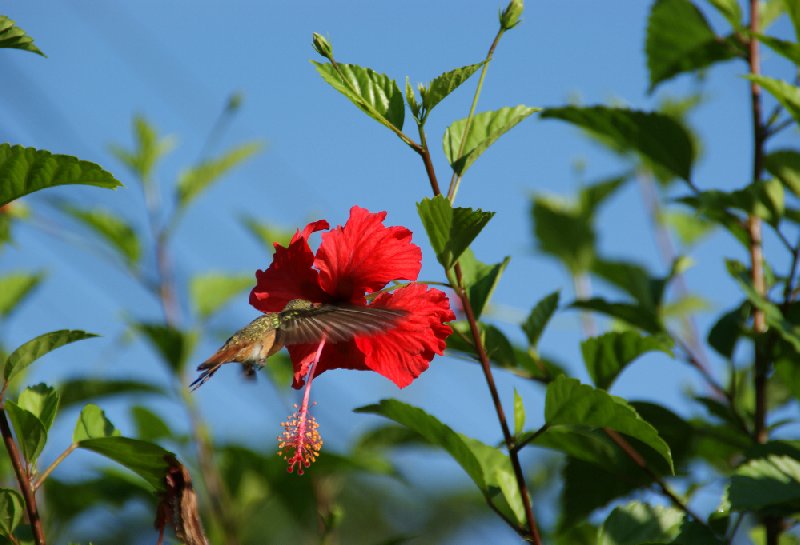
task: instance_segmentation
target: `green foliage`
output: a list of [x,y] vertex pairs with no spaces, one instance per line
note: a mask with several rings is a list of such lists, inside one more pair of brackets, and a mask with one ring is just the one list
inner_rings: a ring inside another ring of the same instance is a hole
[[293,232],[266,224],[251,216],[241,216],[241,223],[256,240],[262,243],[269,253],[274,252],[274,243],[277,243],[287,248],[293,235]]
[[800,152],[794,150],[787,149],[783,150],[778,150],[770,153],[764,158],[765,168],[774,176],[779,179],[784,186],[796,196],[800,196]]
[[132,380],[116,379],[77,378],[63,381],[60,386],[60,406],[68,407],[100,398],[116,396],[132,396],[144,394],[164,394],[163,388],[151,383]]
[[108,419],[103,411],[98,406],[91,404],[87,404],[82,410],[76,423],[72,438],[73,442],[79,444],[85,440],[117,436],[121,434]]
[[148,441],[156,441],[162,439],[169,439],[173,437],[174,433],[167,423],[156,413],[144,406],[135,406],[131,408],[131,415],[136,431],[137,438]]
[[604,106],[593,106],[587,107],[570,106],[558,108],[546,108],[540,116],[544,119],[559,119],[573,124],[597,136],[609,141],[617,148],[636,153],[645,161],[664,170],[674,176],[687,180],[691,179],[691,170],[695,156],[695,152],[691,137],[686,128],[672,117],[661,113],[640,111],[623,108],[612,108]]
[[421,100],[424,113],[419,117],[423,124],[432,109],[465,82],[478,70],[483,66],[483,63],[468,65],[445,72],[434,78],[426,87],[420,88]]
[[760,42],[768,46],[773,51],[784,57],[795,64],[800,64],[800,44],[767,36],[759,35],[757,37]]
[[151,442],[119,436],[105,436],[80,440],[78,447],[95,452],[129,469],[144,479],[155,492],[164,490],[164,478],[175,455]]
[[510,261],[510,257],[506,257],[502,262],[494,265],[484,264],[475,257],[471,249],[467,248],[459,260],[462,271],[463,284],[467,289],[471,306],[476,319],[480,317],[489,301],[506,267]]
[[671,348],[673,344],[672,340],[665,335],[643,336],[633,331],[625,331],[623,332],[610,332],[598,337],[587,339],[581,343],[581,349],[586,368],[596,387],[606,390],[610,387],[622,370],[644,353],[652,351],[661,351],[672,356]]
[[[700,11],[688,0],[658,0],[653,4],[648,21],[646,48],[647,62],[650,75],[650,92],[654,90],[657,85],[681,73],[698,71],[715,63],[728,60],[738,55],[735,38],[724,39],[717,37]],[[735,9],[730,1],[724,2],[719,0],[715,3],[726,16],[738,22],[741,16],[738,12],[738,3]]]
[[515,388],[514,393],[514,434],[517,435],[521,434],[524,428],[526,417],[523,400]]
[[398,131],[403,129],[405,110],[402,94],[396,82],[388,76],[376,72],[371,69],[351,64],[323,64],[311,62],[325,81],[335,89],[341,93],[366,114],[385,126]]
[[764,76],[751,75],[746,78],[756,83],[772,95],[791,115],[797,123],[800,123],[800,88],[784,81]]
[[772,455],[767,457],[750,460],[738,468],[731,478],[729,494],[732,509],[744,511],[755,511],[771,514],[787,515],[800,512],[800,460],[789,456]]
[[12,489],[2,488],[0,491],[0,535],[10,536],[21,521],[24,513],[24,506],[23,499],[19,493]]
[[18,403],[19,407],[26,410],[37,417],[43,425],[46,432],[48,433],[54,422],[59,406],[59,393],[53,388],[43,383],[26,388],[19,396]]
[[479,209],[461,208],[453,208],[448,200],[440,195],[431,199],[427,198],[418,203],[418,212],[440,264],[446,269],[451,269],[493,216],[494,212],[485,212]]
[[49,151],[23,147],[18,145],[0,144],[0,207],[29,193],[56,186],[70,184],[80,184],[112,189],[123,185],[109,173],[96,164],[70,156],[54,154]]
[[41,357],[50,352],[64,345],[81,340],[96,337],[94,334],[78,330],[60,330],[41,335],[29,341],[17,348],[14,352],[10,354],[6,360],[4,370],[4,376],[6,383],[10,380],[17,374]]
[[535,348],[545,328],[557,310],[559,302],[560,292],[555,291],[542,298],[531,310],[526,320],[521,326],[526,335],[530,346]]
[[141,254],[141,246],[136,232],[132,226],[119,219],[118,215],[108,211],[97,208],[93,209],[82,209],[67,205],[61,208],[68,214],[109,244],[123,259],[129,266],[135,267]]
[[197,334],[193,332],[185,332],[171,326],[155,323],[138,323],[134,325],[135,330],[142,334],[161,357],[163,362],[176,372],[181,372],[192,353],[198,338]]
[[159,160],[174,148],[174,140],[170,137],[159,139],[156,129],[142,116],[135,116],[133,125],[135,142],[133,151],[129,151],[117,145],[110,145],[110,152],[120,161],[127,166],[129,170],[145,184],[149,184],[152,180],[154,168]]
[[603,298],[597,297],[574,301],[569,305],[571,308],[595,311],[621,321],[635,328],[638,328],[648,333],[655,334],[663,332],[664,328],[659,317],[653,310],[640,305],[623,302],[610,302]]
[[240,275],[236,276],[212,273],[194,277],[191,281],[189,288],[192,301],[200,318],[204,319],[209,317],[218,311],[234,298],[245,290],[254,286],[254,280],[252,275]]
[[520,105],[515,107],[502,108],[498,110],[476,114],[470,122],[468,135],[464,136],[468,119],[461,119],[451,124],[445,131],[443,139],[444,152],[453,170],[458,176],[462,176],[466,171],[477,159],[483,153],[501,136],[532,114],[542,109]]
[[40,284],[44,277],[43,273],[33,274],[19,272],[3,275],[0,279],[0,285],[2,288],[0,291],[0,317],[5,318]]
[[23,455],[26,461],[31,464],[35,463],[47,440],[47,432],[43,423],[35,414],[21,407],[12,401],[8,399],[5,403],[5,410],[8,414]]
[[631,502],[613,510],[604,523],[600,530],[598,538],[598,545],[637,545],[645,543],[669,543],[679,534],[681,524],[683,520],[683,513],[676,508],[668,507],[653,506],[637,502]]
[[15,22],[6,16],[0,16],[0,48],[15,48],[30,52],[46,57],[46,56],[33,42],[33,40],[27,33],[17,26]]

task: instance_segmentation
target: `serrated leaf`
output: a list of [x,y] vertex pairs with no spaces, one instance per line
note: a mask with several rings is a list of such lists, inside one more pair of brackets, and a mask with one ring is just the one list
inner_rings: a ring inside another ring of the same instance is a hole
[[568,307],[572,308],[595,311],[615,319],[620,320],[634,327],[653,334],[663,332],[664,328],[658,315],[654,313],[652,309],[645,308],[640,305],[621,302],[610,302],[602,298],[596,297],[594,298],[573,301]]
[[747,270],[742,264],[732,260],[726,260],[726,266],[729,273],[734,279],[754,306],[762,311],[769,327],[774,329],[782,338],[793,346],[796,351],[800,352],[800,330],[785,318],[778,306],[769,301],[766,297],[757,293],[753,286],[751,285]]
[[462,147],[462,140],[467,119],[461,119],[451,124],[445,131],[443,139],[444,151],[448,161],[457,175],[462,176],[481,154],[487,149],[501,136],[532,114],[542,109],[519,105],[515,107],[506,107],[493,111],[476,114],[471,121],[469,132]]
[[153,443],[145,441],[119,436],[83,439],[78,446],[81,448],[93,451],[122,465],[142,477],[156,492],[163,491],[165,487],[164,480],[170,467],[170,461],[175,459],[174,454]]
[[510,257],[506,257],[502,262],[494,265],[488,265],[483,263],[476,258],[471,250],[467,248],[459,260],[461,266],[464,285],[467,289],[471,306],[476,319],[480,317],[483,311],[490,300],[502,274],[510,261]]
[[482,67],[483,63],[479,63],[461,67],[441,74],[435,78],[428,84],[426,92],[422,94],[422,102],[426,112],[425,117],[437,104],[470,78],[476,71]]
[[193,277],[190,283],[190,294],[195,308],[199,316],[204,319],[209,317],[220,309],[236,296],[254,285],[254,279],[252,275],[243,275],[235,276],[216,273],[208,273]]
[[464,252],[493,216],[495,212],[485,212],[480,209],[462,208],[453,208],[448,200],[440,195],[431,199],[427,197],[417,204],[418,212],[440,264],[447,269],[451,269]]
[[657,112],[650,112],[602,106],[591,106],[585,107],[572,106],[559,108],[546,108],[541,115],[542,119],[559,119],[573,124],[613,143],[620,149],[635,152],[647,161],[675,176],[686,180],[690,180],[695,151],[691,136],[686,127],[669,115]]
[[0,277],[0,317],[6,317],[37,287],[44,277],[43,273],[34,274],[24,273],[11,273]]
[[557,259],[574,275],[585,271],[590,267],[595,255],[596,234],[590,218],[585,217],[583,211],[552,198],[536,195],[533,200],[531,207],[531,216],[535,238],[538,244],[538,250]]
[[719,13],[725,17],[732,26],[737,29],[741,27],[742,16],[741,9],[738,0],[707,0]]
[[598,535],[598,545],[639,545],[647,543],[669,543],[679,535],[684,516],[682,511],[674,507],[654,506],[635,501],[614,509],[603,524]]
[[131,415],[136,431],[137,438],[144,440],[151,441],[173,437],[173,433],[168,424],[157,414],[146,407],[142,406],[135,406],[131,408]]
[[545,419],[548,426],[567,425],[585,426],[592,428],[609,428],[639,440],[653,449],[667,462],[674,474],[674,468],[670,448],[653,427],[639,416],[636,412],[624,399],[610,395],[603,391],[581,383],[575,379],[560,375],[550,383],[547,388],[545,407]]
[[97,164],[79,159],[73,156],[54,154],[49,151],[23,147],[18,145],[0,144],[0,207],[30,193],[55,186],[73,184],[81,184],[113,189],[122,185],[119,181]]
[[274,244],[277,243],[287,248],[294,233],[289,230],[263,223],[251,216],[244,215],[240,219],[242,224],[252,236],[262,243],[269,252],[275,252]]
[[231,170],[263,149],[263,144],[259,142],[248,142],[232,149],[219,157],[205,161],[183,172],[178,178],[177,191],[177,202],[179,207],[185,207],[212,184],[217,181]]
[[358,408],[356,412],[379,414],[411,429],[418,433],[431,443],[440,447],[447,451],[469,476],[489,501],[508,516],[512,516],[518,523],[523,523],[525,519],[524,511],[509,459],[499,450],[457,433],[434,417],[420,409],[393,399],[388,399],[376,404]]
[[165,394],[165,390],[154,384],[134,380],[114,379],[78,378],[64,381],[60,386],[60,403],[61,407],[67,407],[104,397],[120,395],[131,396],[138,394]]
[[748,511],[771,510],[795,513],[800,509],[800,461],[788,456],[772,456],[751,460],[738,468],[731,479],[729,494],[732,509],[739,511]]
[[581,349],[585,366],[596,387],[606,390],[611,386],[619,374],[631,363],[640,356],[651,351],[661,351],[673,357],[671,350],[673,343],[669,337],[665,335],[644,336],[634,331],[610,332],[598,337],[589,338],[581,343]]
[[74,443],[80,443],[85,440],[109,437],[119,436],[120,433],[105,415],[104,411],[94,404],[87,404],[82,410],[77,420],[72,439]]
[[38,417],[29,411],[22,408],[11,400],[5,400],[5,409],[10,419],[19,445],[26,461],[30,464],[34,464],[45,445],[47,440],[47,432],[44,425]]
[[81,340],[96,337],[97,335],[78,330],[60,330],[41,335],[27,342],[19,347],[7,358],[4,369],[4,377],[7,382],[15,375],[41,357],[50,352],[64,345]]
[[172,137],[159,138],[156,130],[143,116],[137,115],[134,119],[133,127],[134,131],[134,149],[129,151],[117,145],[110,145],[110,151],[115,157],[129,168],[131,172],[146,184],[150,183],[156,163],[174,148],[175,142]]
[[800,196],[800,152],[788,149],[784,149],[769,153],[764,160],[765,167],[768,172],[780,180],[784,185],[788,189],[796,196]]
[[385,74],[378,73],[371,69],[351,64],[337,64],[335,68],[332,64],[323,64],[312,61],[312,63],[325,81],[342,94],[368,115],[385,126],[399,130],[403,128],[405,112],[403,96],[396,82]]
[[526,417],[524,405],[522,399],[516,389],[514,391],[514,434],[517,435],[521,434],[524,428]]
[[118,214],[97,208],[93,209],[82,209],[67,205],[61,209],[108,243],[115,250],[130,264],[134,265],[138,262],[141,251],[140,245],[136,230],[129,224],[119,218]]
[[756,83],[773,96],[790,114],[795,119],[796,123],[800,123],[800,87],[795,86],[785,81],[758,75],[746,75],[745,78]]
[[46,55],[34,44],[33,40],[27,33],[17,26],[15,22],[6,16],[0,16],[0,48],[14,48],[34,53],[46,57]]
[[179,372],[183,368],[194,349],[198,336],[196,332],[185,332],[160,323],[137,323],[132,326],[145,337],[153,348],[158,352],[164,362],[172,369]]
[[55,389],[45,384],[39,384],[27,388],[19,395],[18,402],[18,406],[34,414],[42,423],[46,432],[49,432],[55,419],[59,405],[59,394]]
[[527,317],[526,321],[522,324],[522,328],[526,335],[530,346],[535,348],[545,328],[557,309],[559,303],[560,291],[554,291],[538,301]]
[[700,11],[688,0],[658,0],[652,6],[648,20],[646,46],[647,63],[650,76],[649,92],[653,91],[657,85],[681,73],[692,72],[708,67],[717,62],[729,60],[738,54],[735,39],[725,39],[717,37]]
[[24,504],[22,496],[16,491],[8,488],[0,488],[0,535],[9,536],[13,535],[14,529],[18,526],[22,519],[24,511]]

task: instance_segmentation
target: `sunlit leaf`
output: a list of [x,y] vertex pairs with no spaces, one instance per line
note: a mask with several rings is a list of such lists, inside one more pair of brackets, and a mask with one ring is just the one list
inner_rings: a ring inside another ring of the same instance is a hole
[[800,44],[768,36],[761,35],[757,35],[759,41],[766,45],[773,51],[784,57],[795,64],[800,66]]
[[20,445],[24,458],[30,464],[34,464],[45,445],[47,441],[47,432],[43,423],[36,415],[27,410],[22,408],[11,400],[5,400],[5,409],[10,419],[19,445]]
[[418,203],[418,212],[439,261],[446,269],[451,269],[456,262],[493,216],[494,212],[485,212],[480,209],[462,208],[453,208],[448,200],[442,196],[437,196],[431,199],[427,198]]
[[15,48],[34,53],[46,57],[46,55],[34,44],[33,40],[27,33],[17,26],[15,22],[6,16],[0,16],[0,48]]
[[695,152],[691,136],[686,128],[671,116],[662,113],[601,106],[590,106],[586,107],[570,106],[559,108],[546,108],[540,116],[544,119],[551,118],[566,121],[612,142],[620,149],[638,153],[641,157],[675,176],[686,180],[690,179]]
[[684,515],[682,511],[673,507],[647,505],[640,502],[632,502],[625,505],[615,508],[608,517],[601,528],[598,537],[598,545],[639,545],[647,543],[670,543],[679,534]]
[[674,472],[670,448],[653,427],[639,416],[633,408],[622,398],[612,396],[603,391],[581,383],[574,379],[563,376],[559,376],[548,385],[545,406],[545,421],[550,426],[562,424],[586,426],[592,428],[609,428],[639,440],[653,449],[665,459]]
[[800,152],[789,149],[775,151],[766,155],[764,159],[765,168],[774,176],[780,180],[784,185],[788,189],[796,196],[800,196]]
[[555,291],[542,298],[532,309],[522,327],[527,337],[530,346],[536,347],[544,329],[558,308],[560,293],[559,291]]
[[94,334],[78,330],[60,330],[41,335],[27,342],[15,350],[6,360],[4,371],[4,376],[6,381],[10,380],[16,374],[44,355],[64,345],[81,340],[97,336]]
[[511,258],[507,256],[502,262],[494,265],[488,265],[483,263],[476,258],[468,247],[459,260],[461,266],[464,285],[467,289],[471,306],[476,319],[480,317],[491,298],[499,280]]
[[0,317],[6,317],[37,287],[44,277],[42,273],[35,274],[23,273],[9,273],[0,277]]
[[170,467],[170,460],[174,459],[174,454],[153,443],[145,441],[118,436],[83,439],[78,446],[102,455],[124,466],[140,476],[151,486],[154,491],[160,491],[164,489],[164,480],[167,472]]
[[24,511],[24,505],[22,496],[15,490],[4,488],[0,488],[0,534],[6,536],[10,536],[22,519]]
[[190,284],[190,291],[191,299],[198,314],[202,318],[206,318],[215,313],[235,297],[245,290],[253,287],[255,283],[252,274],[235,276],[213,273],[208,273],[193,277]]
[[723,15],[734,28],[740,28],[741,26],[742,17],[741,8],[738,0],[707,0],[721,15]]
[[45,431],[49,431],[55,419],[59,405],[59,394],[55,389],[45,384],[39,384],[27,388],[20,393],[18,400],[19,407],[28,411],[36,416],[43,424]]
[[0,207],[30,193],[55,186],[71,184],[80,184],[112,189],[122,185],[119,181],[98,165],[72,156],[54,154],[49,151],[23,147],[18,145],[0,144]]
[[426,116],[442,100],[450,94],[473,75],[476,71],[482,67],[483,63],[479,63],[461,67],[441,74],[432,80],[426,88],[426,92],[422,93],[422,103],[426,111]]
[[132,226],[120,219],[118,214],[97,208],[91,209],[82,209],[68,205],[61,208],[67,213],[108,243],[115,250],[120,253],[124,260],[131,264],[137,264],[141,251],[139,240],[136,231]]
[[476,114],[472,120],[466,139],[462,147],[462,139],[467,119],[461,119],[451,124],[445,131],[443,139],[444,150],[448,161],[455,172],[460,176],[464,174],[474,161],[500,137],[533,113],[542,109],[520,105],[515,107],[508,107],[493,111]]
[[714,226],[712,223],[696,214],[691,214],[675,210],[663,211],[658,218],[671,228],[677,236],[682,244],[687,246],[691,246],[697,243],[705,237],[710,234]]
[[785,81],[758,75],[747,75],[746,78],[756,83],[773,96],[789,113],[794,118],[796,123],[800,123],[800,87],[795,86]]
[[405,109],[402,94],[396,82],[384,74],[377,73],[371,69],[351,64],[344,64],[338,63],[335,68],[332,64],[323,64],[312,61],[312,63],[325,81],[346,97],[369,116],[386,126],[401,130],[404,122]]
[[72,439],[74,443],[79,443],[88,439],[94,439],[108,437],[119,436],[120,433],[105,415],[104,411],[94,404],[87,404],[82,410],[77,420]]
[[652,351],[660,351],[672,356],[671,348],[674,343],[665,335],[644,336],[634,331],[625,331],[623,332],[610,332],[598,337],[589,338],[581,343],[581,349],[587,370],[594,383],[598,388],[605,389],[609,388],[623,369],[644,353]]
[[519,435],[523,431],[525,423],[526,417],[523,401],[516,389],[514,391],[514,434]]
[[735,472],[731,479],[729,494],[732,509],[746,511],[773,509],[791,513],[800,511],[800,461],[788,456],[768,456],[768,457],[751,460],[739,467]]
[[177,188],[177,201],[179,207],[185,207],[212,184],[217,181],[231,170],[263,149],[263,144],[259,142],[249,142],[236,147],[219,157],[205,161],[185,171],[179,176]]

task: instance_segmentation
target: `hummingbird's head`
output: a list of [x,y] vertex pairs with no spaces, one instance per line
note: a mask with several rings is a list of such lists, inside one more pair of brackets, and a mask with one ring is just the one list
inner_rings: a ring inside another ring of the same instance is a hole
[[307,300],[301,299],[295,299],[289,301],[284,308],[284,310],[309,310],[319,305]]

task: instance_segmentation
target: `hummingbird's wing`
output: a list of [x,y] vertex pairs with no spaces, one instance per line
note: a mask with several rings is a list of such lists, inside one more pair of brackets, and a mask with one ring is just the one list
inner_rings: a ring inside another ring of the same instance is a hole
[[373,307],[322,305],[309,309],[284,311],[280,313],[280,324],[277,334],[282,344],[310,344],[319,343],[323,338],[328,342],[337,343],[349,340],[358,335],[367,335],[380,333],[393,327],[407,314],[405,310]]

